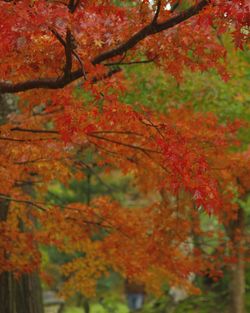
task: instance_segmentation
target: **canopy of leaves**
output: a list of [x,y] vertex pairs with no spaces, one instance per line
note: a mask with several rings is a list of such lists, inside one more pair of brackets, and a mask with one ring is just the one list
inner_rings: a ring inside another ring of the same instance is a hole
[[[211,273],[217,274],[219,258],[205,257],[198,248],[190,253],[189,236],[213,237],[213,233],[202,229],[199,216],[201,212],[216,215],[225,225],[237,217],[237,204],[232,201],[236,190],[241,197],[249,191],[249,150],[242,153],[234,153],[232,148],[238,147],[237,130],[245,124],[238,121],[221,124],[214,114],[199,113],[188,107],[174,108],[163,114],[152,112],[138,102],[135,108],[121,100],[129,85],[128,79],[122,74],[122,67],[136,63],[151,63],[181,81],[185,70],[204,71],[213,68],[225,79],[229,78],[225,66],[226,50],[217,37],[225,32],[230,33],[236,46],[242,49],[247,43],[249,31],[249,1],[202,0],[198,1],[184,1],[177,7],[173,1],[79,1],[2,1],[0,21],[1,38],[0,93],[19,93],[18,110],[7,117],[2,115],[3,123],[0,128],[0,174],[4,183],[0,185],[0,198],[8,213],[0,220],[0,264],[1,271],[12,271],[18,274],[33,271],[39,267],[40,261],[39,244],[55,246],[66,254],[78,253],[79,257],[63,265],[63,273],[70,278],[65,287],[66,294],[70,295],[77,290],[85,294],[94,292],[96,280],[111,268],[130,278],[139,280],[157,292],[166,280],[192,288],[187,278],[191,272],[201,273],[211,268]],[[88,203],[57,204],[47,201],[45,196],[50,182],[58,180],[67,185],[71,178],[82,179],[82,168],[89,168],[84,161],[90,151],[94,154],[96,164],[108,170],[116,169],[132,176],[137,187],[143,194],[156,193],[159,200],[153,201],[147,207],[125,208],[105,196]],[[78,89],[84,89],[86,93],[83,97]],[[131,83],[136,85],[136,79],[131,76]],[[231,251],[230,241],[225,251]],[[173,9],[166,10],[168,2]],[[2,105],[8,106],[8,101],[2,101]],[[223,235],[219,232],[216,236],[222,239]]]

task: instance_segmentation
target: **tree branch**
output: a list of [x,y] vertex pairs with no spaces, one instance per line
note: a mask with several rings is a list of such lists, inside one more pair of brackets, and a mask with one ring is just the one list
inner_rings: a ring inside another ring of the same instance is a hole
[[[72,66],[72,53],[78,61],[80,65],[81,70],[83,71],[83,76],[86,80],[87,79],[86,74],[84,69],[83,64],[80,58],[76,52],[75,53],[74,38],[68,28],[67,30],[66,37],[66,41],[62,38],[60,34],[54,29],[51,29],[51,31],[58,40],[63,46],[65,50],[66,62],[64,69],[64,76],[69,76],[70,78]],[[70,69],[70,71],[67,70]]]
[[45,138],[29,139],[20,139],[8,137],[4,137],[0,136],[0,140],[5,141],[20,142],[24,143],[25,142],[36,142],[50,140],[58,140],[58,138],[57,137]]
[[[104,52],[92,59],[92,64],[95,65],[102,63],[104,61],[125,53],[132,48],[138,43],[149,36],[171,28],[183,22],[196,15],[209,4],[209,0],[201,0],[200,2],[192,6],[188,9],[173,17],[161,23],[156,23],[155,20],[158,16],[160,8],[159,4],[154,18],[152,22],[144,27],[122,44],[115,48]],[[0,82],[0,93],[14,93],[21,92],[33,89],[59,89],[64,87],[74,81],[80,78],[85,77],[85,73],[83,67],[73,72],[70,71],[72,64],[72,49],[69,55],[70,47],[69,45],[65,50],[66,54],[66,58],[65,75],[62,77],[50,78],[36,79],[18,83],[14,83]],[[76,2],[70,1],[72,3],[76,6],[80,3],[76,0]],[[99,80],[97,79],[93,79],[93,84]],[[110,71],[110,75],[113,75],[114,71]],[[63,45],[63,41],[57,37],[60,41]],[[105,76],[109,78],[109,75]]]
[[155,34],[173,27],[183,22],[196,15],[204,8],[209,4],[209,0],[201,0],[199,3],[194,5],[188,9],[182,12],[176,16],[165,21],[159,24],[155,23],[151,23],[143,28],[134,35],[124,43],[119,46],[118,47],[100,54],[100,55],[93,59],[92,62],[95,65],[121,54],[134,47],[137,43],[141,41],[150,35]]
[[96,135],[93,133],[89,133],[88,136],[101,140],[109,142],[115,144],[123,146],[137,150],[142,151],[140,152],[146,153],[144,152],[160,154],[162,152],[148,148],[146,148],[139,146],[127,143],[125,143],[118,141],[114,139],[112,139],[105,137]]
[[[22,92],[34,89],[61,89],[66,86],[80,78],[84,77],[85,73],[83,69],[78,69],[70,74],[70,77],[65,77],[65,76],[58,78],[54,78],[31,80],[24,82],[14,84],[10,83],[0,83],[0,94],[3,93],[15,93]],[[109,72],[101,77],[97,78],[97,77],[92,79],[91,83],[95,83],[101,80],[108,78],[117,73],[121,71],[121,70],[122,69],[119,68],[111,70]]]
[[68,6],[69,11],[73,14],[80,3],[80,0],[75,0],[77,1],[71,0],[70,0]]
[[78,79],[84,76],[84,72],[81,68],[71,73],[70,77],[65,77],[45,78],[30,80],[24,82],[16,83],[5,83],[7,82],[0,83],[0,93],[16,93],[34,89],[60,89],[64,87]]
[[151,63],[158,57],[153,57],[155,58],[144,60],[135,61],[127,62],[122,62],[106,63],[103,65],[107,66],[113,66],[117,65],[121,66],[126,65],[143,64]]
[[172,5],[171,6],[170,12],[173,13],[178,7],[180,3],[180,1],[178,0]]
[[66,36],[65,54],[66,60],[64,70],[64,76],[70,78],[72,70],[72,53],[73,49],[72,42],[72,37],[71,33],[69,29],[67,29]]
[[94,83],[95,83],[102,80],[109,78],[115,74],[121,72],[122,70],[122,69],[118,67],[116,68],[115,68],[107,72],[107,73],[100,77],[94,77],[91,82]]
[[41,206],[34,202],[30,200],[26,200],[18,199],[10,197],[0,194],[0,199],[2,199],[14,202],[27,204],[30,205],[31,205],[39,209],[39,210],[46,211],[46,209],[45,209]]
[[49,134],[58,134],[58,131],[50,130],[34,129],[29,129],[17,127],[13,127],[15,128],[11,128],[10,130],[16,132],[24,132],[37,133],[42,134],[40,133]]
[[152,23],[157,23],[157,20],[160,13],[161,5],[161,0],[158,0],[157,5],[156,12],[152,21]]

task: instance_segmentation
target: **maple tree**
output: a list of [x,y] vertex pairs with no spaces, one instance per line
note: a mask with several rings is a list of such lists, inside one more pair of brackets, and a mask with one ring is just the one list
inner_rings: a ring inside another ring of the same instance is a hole
[[[113,1],[2,1],[0,22],[1,38],[0,90],[2,94],[9,93],[18,93],[18,109],[7,117],[2,117],[5,121],[0,128],[1,165],[0,170],[3,183],[0,188],[0,197],[2,202],[1,217],[0,261],[2,273],[11,272],[18,276],[38,270],[40,263],[39,244],[54,245],[66,253],[81,252],[85,257],[75,259],[63,267],[64,273],[71,277],[65,286],[65,293],[70,295],[76,289],[86,294],[94,291],[96,279],[111,267],[128,277],[142,282],[157,293],[165,279],[176,285],[181,283],[191,290],[196,291],[187,279],[191,272],[201,273],[209,269],[217,275],[216,259],[206,258],[197,249],[191,253],[186,247],[191,234],[205,237],[213,235],[201,229],[199,217],[200,211],[215,215],[226,224],[237,217],[238,207],[232,203],[234,187],[243,193],[250,189],[245,168],[249,169],[249,153],[238,155],[229,149],[238,144],[237,138],[238,122],[221,125],[214,115],[196,113],[189,108],[174,109],[165,114],[158,114],[145,109],[141,103],[134,109],[122,101],[122,95],[126,92],[127,84],[121,67],[144,63],[152,63],[181,81],[184,70],[203,71],[214,67],[226,81],[228,77],[225,66],[226,49],[218,40],[218,35],[230,31],[237,47],[242,49],[247,42],[249,29],[249,1],[204,0],[195,1],[121,1],[117,4]],[[96,154],[96,163],[108,170],[118,168],[124,173],[132,173],[136,184],[142,193],[156,192],[160,198],[145,208],[129,209],[107,198],[97,199],[88,205],[77,203],[61,207],[45,201],[48,184],[56,179],[66,184],[73,177],[80,178],[79,169],[86,167],[81,157],[91,148]],[[93,241],[92,237],[104,229],[106,233],[101,240]],[[87,93],[84,98],[76,92],[82,89]]]

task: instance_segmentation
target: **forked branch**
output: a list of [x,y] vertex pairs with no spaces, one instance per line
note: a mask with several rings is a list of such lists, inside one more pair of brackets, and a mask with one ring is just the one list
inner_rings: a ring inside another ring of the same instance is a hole
[[[113,49],[104,52],[92,59],[92,64],[96,65],[120,55],[122,55],[135,46],[147,37],[171,28],[183,22],[200,13],[205,7],[209,5],[209,0],[201,0],[201,1],[175,16],[160,23],[156,22],[160,12],[161,1],[158,1],[157,9],[152,22],[151,22],[132,36],[125,42]],[[72,68],[72,54],[74,54],[79,61],[72,46],[72,41],[70,44],[70,31],[67,31],[66,42],[61,38],[56,35],[57,39],[65,46],[66,64],[64,70],[64,74],[62,77],[35,79],[17,83],[0,82],[0,93],[16,93],[38,88],[49,89],[59,89],[64,87],[77,79],[84,77],[86,78],[86,74],[82,66],[77,70],[71,72]],[[68,8],[73,12],[79,4],[80,0],[73,0],[69,2]],[[113,70],[109,72],[111,76],[118,70]],[[98,81],[94,79],[94,82]]]

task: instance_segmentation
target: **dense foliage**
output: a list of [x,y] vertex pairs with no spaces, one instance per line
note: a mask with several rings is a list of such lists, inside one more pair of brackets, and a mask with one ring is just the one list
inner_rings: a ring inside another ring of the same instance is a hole
[[[0,90],[2,94],[17,92],[18,106],[7,95],[2,102],[0,136],[1,162],[0,173],[3,182],[0,187],[0,197],[5,208],[1,213],[0,266],[1,272],[12,271],[18,276],[38,269],[41,261],[39,245],[55,245],[59,251],[78,256],[62,266],[62,272],[69,278],[64,287],[65,294],[70,295],[76,291],[86,294],[94,292],[96,280],[112,269],[131,279],[138,280],[157,293],[166,281],[173,285],[181,284],[193,292],[197,292],[188,279],[191,273],[221,276],[221,264],[237,262],[237,254],[245,252],[241,228],[230,224],[238,220],[238,202],[234,201],[236,197],[243,199],[249,191],[249,171],[250,151],[236,150],[242,145],[237,136],[238,128],[247,126],[239,120],[221,123],[213,113],[199,113],[192,106],[172,107],[164,113],[154,111],[138,101],[130,105],[125,95],[127,90],[138,83],[132,70],[123,76],[122,68],[137,63],[147,63],[175,77],[178,82],[182,80],[185,70],[202,71],[214,68],[225,81],[229,78],[226,68],[226,49],[220,39],[223,33],[230,33],[237,49],[246,46],[249,33],[249,1],[204,0],[198,1],[97,1],[27,1],[2,1],[0,21],[1,39]],[[101,196],[83,203],[63,203],[47,200],[48,185],[56,180],[67,185],[71,179],[83,179],[83,169],[91,171],[93,164],[107,172],[117,171],[130,175],[135,187],[149,200],[143,206],[126,208],[109,197]],[[200,214],[214,215],[225,228],[203,229]],[[207,252],[197,238],[216,240],[217,245],[212,254]],[[89,155],[94,155],[91,165],[87,160]],[[5,108],[9,110],[13,112],[6,117]],[[240,241],[236,252],[234,242]]]

